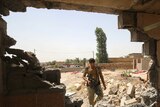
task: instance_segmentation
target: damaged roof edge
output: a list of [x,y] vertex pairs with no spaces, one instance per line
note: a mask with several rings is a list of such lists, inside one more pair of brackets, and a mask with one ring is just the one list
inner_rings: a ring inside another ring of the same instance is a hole
[[160,14],[160,2],[157,0],[147,0],[134,1],[130,0],[126,2],[126,0],[118,0],[120,1],[115,0],[109,1],[104,0],[96,1],[98,0],[88,1],[83,1],[79,0],[75,1],[71,0],[19,0],[0,0],[0,14],[4,15],[5,16],[9,15],[9,11],[18,12],[25,12],[27,7],[41,8],[54,9],[75,10],[79,11],[94,12],[101,13],[114,14],[118,14],[124,11],[140,12],[145,13]]

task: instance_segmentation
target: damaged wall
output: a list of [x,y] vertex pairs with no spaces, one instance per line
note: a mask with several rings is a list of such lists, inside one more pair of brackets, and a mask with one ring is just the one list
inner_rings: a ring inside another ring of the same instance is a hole
[[[0,107],[64,107],[65,105],[65,86],[62,84],[60,84],[60,71],[58,70],[50,70],[54,73],[51,73],[52,77],[56,78],[56,81],[45,81],[49,78],[46,75],[45,79],[41,73],[46,69],[41,68],[41,67],[38,60],[35,55],[30,52],[28,52],[18,49],[11,49],[10,46],[12,46],[16,44],[16,40],[7,35],[7,23],[0,17]],[[26,60],[26,63],[22,63],[24,62],[21,60]],[[10,54],[10,56],[7,56],[6,53]],[[19,66],[22,64],[24,66]],[[12,65],[16,65],[17,66],[12,66]],[[59,73],[58,77],[56,74],[58,74]],[[53,72],[55,71],[56,73]]]
[[4,37],[6,33],[6,25],[7,25],[5,21],[1,18],[1,15],[0,18],[0,94],[2,94],[3,88],[3,77],[4,71],[2,57],[4,53]]
[[[3,76],[2,69],[2,59],[0,57],[0,95],[2,93],[3,87],[2,74]],[[2,41],[2,35],[0,30],[0,50],[2,47],[2,43],[1,45]],[[1,23],[0,25],[1,27]]]
[[6,29],[7,29],[6,25],[7,25],[5,21],[1,18],[1,15],[0,17],[0,105],[1,107],[3,100],[2,102],[3,97],[3,93],[4,87],[5,86],[4,83],[4,64],[2,60],[2,57],[4,53],[4,43],[3,45],[4,41],[4,36],[6,33]]
[[[3,83],[3,79],[2,81],[3,76],[1,75],[3,75],[2,70],[2,59],[0,57],[0,106],[2,101],[2,97]],[[3,49],[2,48],[2,32],[1,28],[3,27],[1,23],[3,23],[2,19],[0,17],[0,49]],[[2,54],[1,50],[0,50],[0,54]]]
[[160,92],[160,40],[158,40],[157,43],[157,65],[158,77],[158,88]]
[[[152,56],[155,58],[153,58],[156,63],[153,70],[153,74],[152,78],[153,78],[158,75],[158,81],[153,82],[158,86],[158,90],[160,90],[160,39],[160,35],[159,37],[160,31],[160,4],[159,0],[110,0],[90,0],[92,1],[84,0],[0,0],[0,14],[4,15],[5,16],[9,15],[10,10],[11,11],[15,12],[22,11],[20,12],[25,12],[27,7],[45,8],[50,9],[57,9],[76,10],[94,12],[107,13],[116,14],[120,14],[119,21],[121,25],[119,28],[125,28],[130,30],[131,32],[131,40],[135,42],[146,42],[143,44],[146,44],[149,40],[154,38],[156,41],[156,49],[154,49],[154,44],[149,43],[149,47],[144,47],[144,50],[149,53],[147,54]],[[1,56],[3,54],[3,50],[5,47],[3,43],[5,39],[3,37],[4,35],[7,36],[6,31],[6,25],[5,21],[1,18],[0,19],[0,52]],[[3,78],[5,77],[4,73],[3,62],[1,58],[0,60],[0,94],[2,94],[4,85],[3,82]],[[157,53],[154,56],[153,53]]]

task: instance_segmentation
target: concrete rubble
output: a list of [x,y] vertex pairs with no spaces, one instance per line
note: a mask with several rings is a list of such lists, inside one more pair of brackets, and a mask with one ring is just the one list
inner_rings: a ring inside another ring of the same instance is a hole
[[[103,72],[107,89],[105,90],[103,90],[104,96],[102,100],[98,102],[97,103],[95,107],[155,107],[153,106],[157,103],[156,101],[157,97],[157,93],[155,89],[148,83],[143,83],[145,82],[140,79],[135,77],[122,77],[121,75],[122,71],[117,71],[113,73],[112,71],[107,71]],[[88,94],[87,89],[83,82],[83,79],[81,78],[83,74],[81,73],[74,74],[72,73],[62,73],[62,77],[64,78],[70,77],[69,79],[62,79],[67,87],[66,89],[67,91],[66,95],[69,96],[71,96],[77,98],[77,97],[83,99],[83,102],[82,107],[89,107],[88,97],[87,92]],[[77,91],[77,87],[82,87],[78,90]]]
[[[107,81],[107,88],[104,93],[105,93],[104,98],[100,101],[98,102],[96,107],[157,107],[155,106],[157,98],[157,94],[156,89],[149,84],[140,84],[142,83],[137,84],[133,84],[130,82],[123,82],[119,80],[115,80],[114,83],[112,79]],[[115,84],[112,84],[113,83]]]

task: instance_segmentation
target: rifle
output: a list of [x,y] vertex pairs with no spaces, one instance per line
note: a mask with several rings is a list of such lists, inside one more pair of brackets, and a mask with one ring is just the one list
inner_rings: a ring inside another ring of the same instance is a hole
[[99,85],[100,85],[100,81],[93,78],[91,74],[89,74],[87,75],[89,82],[90,80],[90,84],[86,84],[91,88],[94,89],[96,94],[99,95],[100,94],[100,90]]

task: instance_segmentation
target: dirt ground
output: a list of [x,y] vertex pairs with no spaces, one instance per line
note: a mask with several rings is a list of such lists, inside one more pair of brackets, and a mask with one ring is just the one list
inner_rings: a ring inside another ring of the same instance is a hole
[[[87,90],[85,85],[84,84],[84,80],[82,78],[83,73],[81,72],[75,71],[73,72],[69,72],[61,73],[61,83],[64,83],[66,86],[66,94],[69,94],[74,97],[77,96],[83,99],[83,103],[82,107],[88,107],[89,105],[87,95]],[[126,70],[118,70],[114,71],[104,70],[102,71],[103,73],[106,85],[106,87],[108,82],[112,82],[113,84],[117,81],[121,82],[119,83],[125,83],[123,84],[130,83],[135,85],[138,84],[142,83],[144,82],[139,79],[140,78],[126,77],[122,77],[121,74]],[[108,90],[104,90],[103,93],[104,91],[104,96],[106,95]]]

